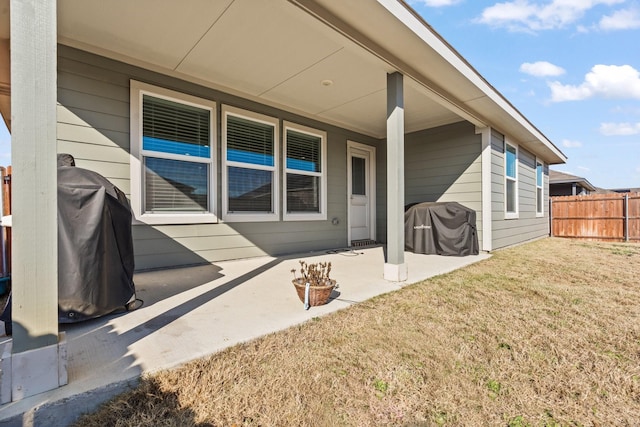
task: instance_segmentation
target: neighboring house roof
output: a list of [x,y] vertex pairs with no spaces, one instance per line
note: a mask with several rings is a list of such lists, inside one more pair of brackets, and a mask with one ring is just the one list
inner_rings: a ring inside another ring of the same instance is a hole
[[610,189],[598,188],[596,189],[596,193],[602,194],[621,193],[640,193],[640,187],[634,187],[630,188],[620,188]]
[[595,191],[596,187],[591,184],[587,179],[563,172],[553,170],[549,170],[549,185],[558,184],[564,184],[575,183],[579,185],[589,191]]
[[[337,1],[333,0],[288,0],[263,2],[222,0],[187,7],[181,2],[165,0],[141,0],[119,3],[111,8],[102,0],[58,0],[58,42],[225,92],[378,138],[386,138],[386,75],[397,71],[404,76],[405,132],[411,132],[466,120],[481,128],[491,126],[550,164],[564,163],[567,157],[491,85],[411,8],[402,0]],[[8,8],[0,8],[0,38],[4,38],[9,21]]]
[[611,191],[618,193],[640,193],[640,187],[633,187],[631,188],[621,188],[611,189]]

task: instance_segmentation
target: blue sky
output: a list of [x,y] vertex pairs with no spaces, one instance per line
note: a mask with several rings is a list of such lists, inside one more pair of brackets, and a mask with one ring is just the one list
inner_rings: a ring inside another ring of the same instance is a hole
[[569,157],[568,163],[551,168],[587,178],[594,186],[606,188],[640,187],[640,0],[517,0],[500,2],[473,0],[410,0],[410,5],[482,75],[543,133]]
[[[517,0],[500,2],[475,0],[410,0],[410,4],[439,33],[470,62],[472,66],[569,157],[567,164],[552,168],[587,178],[595,186],[606,188],[640,187],[640,0]],[[3,123],[0,127],[0,165],[10,165],[10,138]]]

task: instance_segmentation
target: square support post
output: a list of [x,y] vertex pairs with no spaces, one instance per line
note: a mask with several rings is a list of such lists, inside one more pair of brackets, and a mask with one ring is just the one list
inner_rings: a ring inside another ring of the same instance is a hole
[[492,176],[492,162],[491,133],[491,127],[486,127],[480,128],[476,127],[476,134],[481,134],[481,166],[482,194],[481,192],[482,204],[481,218],[482,220],[482,250],[488,252],[492,251],[492,184],[491,180]]
[[[56,154],[57,150],[56,110],[57,106],[57,32],[56,1],[24,0],[10,0],[12,147],[12,319],[13,327],[11,387],[13,401],[56,388],[66,383],[66,344],[58,332],[57,168]],[[7,381],[7,376],[3,374],[2,381]]]
[[404,198],[405,190],[404,177],[405,173],[404,156],[404,108],[403,85],[403,75],[397,72],[387,75],[387,258],[384,268],[384,279],[391,281],[405,281],[408,276],[407,266],[404,259],[404,247],[405,243],[404,228]]

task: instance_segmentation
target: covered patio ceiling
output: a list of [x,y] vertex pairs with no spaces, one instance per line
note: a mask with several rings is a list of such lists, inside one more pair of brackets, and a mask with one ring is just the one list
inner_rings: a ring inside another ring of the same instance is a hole
[[[194,82],[378,138],[386,137],[386,74],[398,71],[405,75],[405,131],[410,132],[466,120],[480,127],[491,126],[512,136],[551,163],[564,162],[565,156],[498,93],[402,1],[394,0],[363,1],[305,0],[271,1],[229,0],[176,2],[171,0],[82,0],[58,0],[58,39],[60,43]],[[8,0],[0,0],[0,38],[8,38]]]

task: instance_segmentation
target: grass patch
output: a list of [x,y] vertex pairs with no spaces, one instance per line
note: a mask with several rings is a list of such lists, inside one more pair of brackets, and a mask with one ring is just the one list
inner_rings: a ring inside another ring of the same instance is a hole
[[411,425],[434,426],[482,425],[509,426],[548,426],[635,425],[640,417],[640,245],[590,243],[551,238],[496,252],[491,259],[408,287],[314,321],[240,345],[175,369],[144,377],[136,390],[120,395],[94,413],[79,419],[77,426],[235,425],[240,426]]

